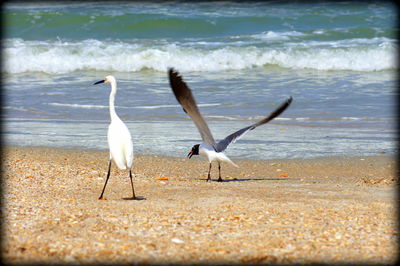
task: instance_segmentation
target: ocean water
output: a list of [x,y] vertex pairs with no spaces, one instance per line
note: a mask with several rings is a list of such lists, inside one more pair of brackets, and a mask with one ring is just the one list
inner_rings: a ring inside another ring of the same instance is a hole
[[161,2],[40,3],[7,3],[3,5],[3,75],[2,136],[5,144],[90,149],[107,149],[106,133],[109,121],[108,98],[110,89],[108,84],[93,86],[93,83],[111,74],[118,79],[117,112],[130,128],[136,152],[143,154],[157,154],[181,157],[187,155],[187,150],[201,140],[195,127],[174,98],[168,83],[167,68],[173,67],[180,72],[193,91],[202,113],[207,120],[215,138],[220,139],[268,114],[290,95],[294,98],[292,105],[277,119],[251,132],[229,147],[226,153],[233,158],[263,159],[286,158],[309,158],[325,156],[360,156],[396,153],[397,70],[396,9],[391,2],[325,2],[315,3],[259,2]]

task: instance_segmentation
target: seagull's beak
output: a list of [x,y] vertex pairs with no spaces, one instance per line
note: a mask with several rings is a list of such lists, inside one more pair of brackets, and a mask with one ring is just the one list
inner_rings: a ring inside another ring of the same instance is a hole
[[193,150],[190,150],[187,156],[189,159],[193,156]]
[[96,82],[92,85],[97,85],[98,84],[106,82],[104,81],[106,80],[101,80]]

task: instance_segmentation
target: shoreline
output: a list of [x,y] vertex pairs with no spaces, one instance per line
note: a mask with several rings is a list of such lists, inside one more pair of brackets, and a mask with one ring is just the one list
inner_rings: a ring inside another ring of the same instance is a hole
[[[307,123],[295,128],[290,125],[278,123],[272,121],[270,125],[254,130],[242,140],[229,147],[226,154],[234,159],[233,154],[245,159],[296,158],[306,157],[311,158],[347,155],[351,157],[361,155],[376,156],[383,152],[393,156],[397,151],[394,140],[395,131],[390,127],[387,128],[383,125],[353,127],[349,125],[337,128],[332,125],[318,126],[312,128],[313,135]],[[77,149],[108,150],[107,139],[107,129],[109,122],[96,123],[76,122],[54,122],[41,120],[26,122],[11,121],[6,124],[8,134],[3,135],[8,145],[29,146],[33,144],[41,146]],[[162,122],[141,121],[126,122],[131,131],[135,151],[145,155],[149,155],[161,153],[165,156],[186,156],[188,149],[200,140],[197,130],[191,120],[186,120],[171,122],[166,121]],[[224,137],[230,132],[250,125],[244,121],[208,121],[209,125],[217,139]],[[172,135],[164,132],[176,132]]]
[[[396,157],[394,154],[377,153],[377,155],[355,156],[338,156],[336,155],[312,158],[264,159],[248,159],[229,157],[240,167],[236,168],[228,164],[222,163],[221,166],[222,171],[228,171],[228,175],[222,179],[236,178],[234,175],[242,176],[248,179],[250,175],[244,171],[243,167],[248,168],[265,164],[268,168],[264,170],[269,173],[271,177],[278,177],[280,174],[289,175],[289,173],[283,173],[285,170],[278,167],[287,164],[292,171],[291,178],[295,176],[302,178],[314,178],[323,177],[338,178],[343,175],[344,170],[353,180],[362,178],[366,183],[389,185],[395,183]],[[82,153],[89,156],[86,160],[82,160],[82,166],[87,166],[88,159],[92,164],[94,158],[99,159],[101,163],[95,164],[101,169],[107,172],[109,153],[108,149],[101,150],[95,149],[87,149],[56,147],[38,146],[27,146],[3,145],[3,153],[10,149],[30,151],[34,153],[38,152],[43,153],[59,153],[66,156],[70,155],[75,156]],[[205,178],[208,170],[208,162],[206,158],[201,156],[195,156],[190,159],[184,157],[177,157],[164,155],[146,154],[138,154],[134,153],[134,162],[132,168],[134,173],[136,168],[143,170],[139,165],[146,160],[165,160],[169,163],[181,163],[181,173],[188,165],[195,164],[199,171],[199,177]],[[363,178],[362,170],[370,168],[372,162],[381,167],[386,163],[388,167],[393,170],[388,172],[386,178],[382,179],[378,182],[372,180],[368,181],[368,177],[374,178],[374,174],[368,174]],[[331,163],[336,167],[347,165],[352,165],[357,168],[356,172],[347,171],[343,167],[341,175],[328,175],[324,174],[324,169],[315,169],[317,166],[321,168],[325,167]],[[218,174],[215,161],[212,170],[212,177],[216,174]],[[112,168],[118,172],[124,172],[117,169],[113,162]],[[303,164],[301,168],[292,166]],[[310,175],[309,171],[314,173]],[[173,175],[170,171],[168,174]],[[189,178],[186,174],[185,178]]]
[[[242,161],[287,161],[306,160],[310,161],[317,160],[333,159],[334,160],[356,159],[371,158],[385,158],[396,159],[396,152],[387,152],[377,151],[375,155],[337,155],[321,156],[302,158],[271,158],[263,159],[241,158],[237,158],[231,155],[228,157],[233,159],[231,160]],[[55,150],[76,152],[85,151],[83,152],[105,153],[109,154],[108,147],[103,149],[91,148],[64,147],[57,147],[41,145],[22,145],[6,144],[2,146],[4,151],[11,148],[32,149],[42,149]],[[168,158],[173,159],[186,159],[186,156],[175,156],[159,154],[151,153],[146,151],[143,153],[139,153],[134,150],[134,156],[143,157],[155,157],[155,156]],[[203,157],[198,156],[193,158],[201,158],[201,160],[207,160]]]
[[135,193],[146,200],[136,201],[125,200],[131,193],[127,172],[112,167],[110,180],[105,193],[106,200],[97,200],[103,186],[108,164],[108,151],[99,151],[38,147],[4,146],[2,159],[4,184],[3,195],[4,221],[2,254],[5,262],[12,263],[42,262],[47,263],[93,262],[136,263],[371,263],[392,263],[398,258],[397,245],[398,231],[395,211],[397,207],[395,157],[381,156],[349,158],[326,157],[314,159],[236,160],[239,168],[222,165],[222,177],[226,182],[215,182],[218,176],[218,169],[214,166],[211,173],[213,182],[205,182],[209,164],[203,159],[191,159],[149,155],[137,155],[133,166]]

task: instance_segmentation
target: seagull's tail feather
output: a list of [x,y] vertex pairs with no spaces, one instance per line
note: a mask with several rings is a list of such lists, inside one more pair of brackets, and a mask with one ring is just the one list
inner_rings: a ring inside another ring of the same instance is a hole
[[229,160],[231,159],[227,157],[227,156],[225,156],[224,161],[227,162],[232,165],[238,168],[239,168],[239,166],[235,164],[232,160]]

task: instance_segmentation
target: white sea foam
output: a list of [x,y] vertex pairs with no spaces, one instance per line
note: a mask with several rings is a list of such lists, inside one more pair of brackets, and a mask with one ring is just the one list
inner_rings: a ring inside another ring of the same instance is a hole
[[153,106],[137,106],[132,108],[139,109],[154,109],[169,108],[173,108],[180,107],[180,105],[157,105]]
[[17,111],[28,112],[31,111],[26,108],[21,107],[9,106],[2,106],[1,108],[5,110],[12,110]]
[[377,45],[367,45],[363,46],[359,44],[348,47],[326,43],[322,46],[311,43],[304,43],[277,48],[248,46],[240,47],[233,47],[229,46],[211,49],[203,47],[189,46],[190,47],[170,43],[163,46],[133,43],[129,42],[112,42],[93,40],[89,40],[78,42],[64,42],[26,41],[19,39],[7,39],[4,46],[4,65],[3,72],[7,73],[42,72],[52,74],[70,73],[76,71],[104,71],[135,72],[147,69],[158,71],[163,71],[172,66],[184,71],[206,71],[237,70],[274,65],[286,68],[299,69],[334,70],[369,71],[376,71],[392,69],[396,69],[396,44],[383,40]]
[[[153,109],[170,108],[180,108],[182,107],[178,104],[176,105],[162,105],[144,106],[139,106],[133,107],[131,108],[140,109]],[[219,103],[213,103],[211,104],[198,104],[199,107],[209,107],[222,105]]]
[[228,116],[218,115],[209,115],[205,117],[208,119],[223,120],[234,120],[232,121],[240,120],[244,120],[237,117]]
[[91,109],[103,109],[108,108],[108,106],[98,105],[88,105],[76,104],[72,104],[54,103],[48,103],[48,105],[55,106],[63,107],[74,108]]
[[[142,109],[153,109],[170,108],[180,108],[182,107],[178,104],[172,104],[170,105],[164,104],[160,105],[156,105],[138,106],[133,107],[131,108]],[[206,103],[202,104],[198,104],[199,107],[208,107],[222,105],[219,103]]]
[[[72,108],[93,109],[105,109],[109,108],[108,106],[100,105],[90,105],[78,104],[58,103],[48,103],[48,105],[62,107]],[[181,106],[177,104],[178,105],[163,105],[143,106],[135,106],[131,107],[121,106],[116,106],[117,108],[124,109],[152,109],[173,108],[180,108]],[[221,104],[219,103],[214,103],[212,104],[198,104],[199,107],[208,107],[217,106]]]
[[[386,120],[390,121],[391,119],[389,118],[387,119],[375,117],[330,117],[324,118],[318,117],[278,117],[273,120],[276,121],[291,121],[306,122],[310,122],[343,121],[379,121]],[[204,117],[208,120],[218,120],[241,121],[257,121],[262,119],[266,117],[262,116],[254,116],[248,117],[236,116],[214,115],[208,115]]]
[[250,37],[252,37],[257,39],[268,40],[288,40],[293,37],[304,36],[305,34],[300,32],[294,31],[284,32],[268,31],[259,34],[255,34]]
[[[278,117],[273,120],[288,121],[373,121],[388,120],[392,120],[389,118],[387,119],[375,117],[323,117],[325,118],[317,117],[297,117],[293,118],[283,117]],[[263,118],[264,117],[258,116],[252,118],[252,120],[259,120]]]

